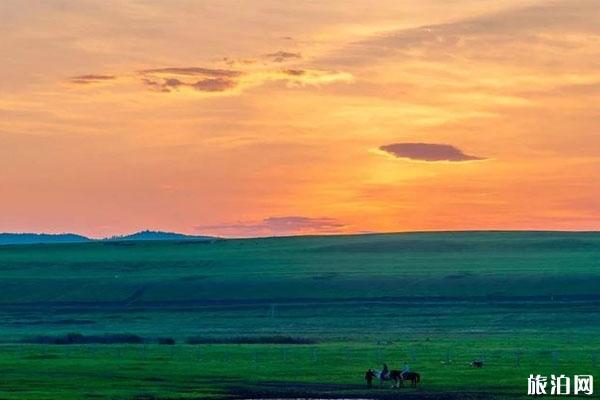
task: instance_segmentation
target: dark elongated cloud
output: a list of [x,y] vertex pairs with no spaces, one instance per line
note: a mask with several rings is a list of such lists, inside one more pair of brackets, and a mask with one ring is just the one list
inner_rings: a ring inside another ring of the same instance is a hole
[[278,62],[279,63],[284,62],[291,59],[299,59],[302,57],[300,53],[291,52],[283,51],[277,51],[279,52],[270,53],[265,55],[265,57],[270,59],[274,62]]
[[182,82],[176,79],[170,79],[156,80],[147,78],[143,78],[142,83],[150,88],[155,91],[169,93],[167,92],[171,92],[171,89],[175,89],[182,86]]
[[288,70],[284,70],[283,73],[293,76],[301,76],[306,74],[306,71],[301,69],[286,69]]
[[103,81],[111,80],[115,79],[115,76],[111,75],[90,74],[86,74],[84,75],[74,76],[68,79],[71,83],[82,84],[86,84]]
[[200,91],[215,92],[225,91],[225,90],[234,88],[237,84],[236,82],[230,79],[216,78],[209,78],[207,79],[200,80],[190,85],[193,88]]
[[182,87],[188,87],[198,91],[209,92],[220,92],[234,88],[237,84],[236,80],[221,78],[208,78],[188,83],[175,78],[170,78],[159,80],[145,78],[141,81],[146,85],[156,91],[163,92],[169,92],[173,89],[176,89]]
[[240,76],[242,72],[235,70],[223,69],[219,69],[199,67],[168,67],[164,68],[147,69],[139,72],[145,74],[163,74],[186,75],[197,75],[211,77],[227,77],[231,78]]
[[484,158],[466,154],[456,147],[451,145],[445,144],[417,143],[396,143],[382,146],[379,149],[400,158],[406,158],[416,160],[435,162],[436,161],[450,161],[455,162],[477,160],[483,160]]
[[275,236],[301,234],[336,233],[341,232],[346,225],[333,218],[313,218],[301,216],[285,216],[281,217],[269,217],[259,221],[254,221],[242,223],[215,225],[200,225],[195,227],[196,231],[232,236]]

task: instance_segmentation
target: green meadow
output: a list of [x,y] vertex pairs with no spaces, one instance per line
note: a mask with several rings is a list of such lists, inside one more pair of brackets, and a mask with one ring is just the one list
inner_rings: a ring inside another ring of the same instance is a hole
[[[0,399],[183,399],[206,398],[299,398],[503,398],[526,397],[528,374],[600,374],[600,234],[548,232],[450,232],[200,241],[108,242],[69,244],[0,246]],[[365,387],[363,377],[366,368],[380,368],[383,361],[398,369],[405,360],[423,377],[418,388]],[[468,362],[477,359],[485,360],[483,369],[473,368]]]

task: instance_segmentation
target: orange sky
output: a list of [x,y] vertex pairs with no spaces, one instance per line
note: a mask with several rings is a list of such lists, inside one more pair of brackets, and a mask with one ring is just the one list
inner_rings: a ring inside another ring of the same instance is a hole
[[75,232],[97,237],[149,229],[232,236],[425,230],[491,229],[543,229],[600,230],[600,8],[597,0],[535,1],[436,0],[302,1],[257,0],[41,1],[2,0],[0,12],[0,231]]

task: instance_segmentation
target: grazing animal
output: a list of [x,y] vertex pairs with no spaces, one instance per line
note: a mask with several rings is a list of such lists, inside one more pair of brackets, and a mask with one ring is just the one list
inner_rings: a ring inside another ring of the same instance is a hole
[[474,360],[469,364],[473,367],[478,368],[482,368],[484,364],[482,360]]
[[418,383],[420,383],[420,374],[413,372],[408,372],[404,373],[404,378],[401,371],[395,370],[390,371],[390,379],[395,380],[395,386],[399,388],[399,387],[404,385],[404,381],[411,381],[411,387],[416,388]]

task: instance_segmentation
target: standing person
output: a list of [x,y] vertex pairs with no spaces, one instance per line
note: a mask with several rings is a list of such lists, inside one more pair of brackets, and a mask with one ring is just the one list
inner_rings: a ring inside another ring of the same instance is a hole
[[372,382],[375,375],[374,371],[370,368],[369,369],[365,374],[365,379],[367,383],[367,387],[370,388],[372,387]]

